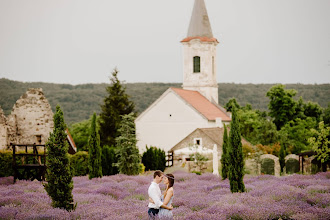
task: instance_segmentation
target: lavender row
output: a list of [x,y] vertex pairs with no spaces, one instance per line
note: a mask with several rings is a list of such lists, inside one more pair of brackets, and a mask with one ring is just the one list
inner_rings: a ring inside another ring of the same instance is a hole
[[[175,219],[209,219],[296,219],[330,219],[330,172],[313,175],[295,175],[277,178],[273,176],[266,175],[254,177],[247,175],[244,179],[247,192],[234,194],[230,192],[228,180],[222,181],[219,177],[209,174],[198,175],[181,172],[174,173],[176,179],[175,186],[175,195],[173,203]],[[116,175],[90,180],[86,177],[74,177],[74,200],[77,204],[77,209],[71,212],[51,207],[51,201],[40,182],[34,181],[18,181],[15,185],[11,184],[12,177],[0,178],[0,219],[147,219],[147,190],[152,179],[152,175],[142,176],[136,176]]]

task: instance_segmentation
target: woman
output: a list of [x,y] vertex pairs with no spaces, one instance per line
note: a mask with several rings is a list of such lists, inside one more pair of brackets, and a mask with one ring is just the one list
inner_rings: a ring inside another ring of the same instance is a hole
[[[174,175],[172,174],[167,174],[162,177],[164,177],[163,179],[164,183],[166,186],[166,191],[165,189],[163,196],[162,194],[161,200],[165,206],[171,206],[172,201],[174,196],[174,191],[173,187],[174,183]],[[169,210],[164,208],[160,208],[158,215],[158,216],[161,220],[162,218],[166,219],[173,219],[173,217],[172,210]]]

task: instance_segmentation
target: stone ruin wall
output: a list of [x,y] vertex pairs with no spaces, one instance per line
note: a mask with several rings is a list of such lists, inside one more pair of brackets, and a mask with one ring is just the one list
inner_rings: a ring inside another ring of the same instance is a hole
[[8,125],[8,142],[18,144],[45,144],[48,138],[50,133],[53,129],[53,113],[50,105],[48,101],[45,97],[43,92],[41,88],[37,89],[30,89],[17,100],[7,121]]
[[8,145],[7,140],[8,142],[7,137],[8,137],[7,130],[7,120],[1,107],[0,108],[0,150],[2,149],[6,149],[7,143]]

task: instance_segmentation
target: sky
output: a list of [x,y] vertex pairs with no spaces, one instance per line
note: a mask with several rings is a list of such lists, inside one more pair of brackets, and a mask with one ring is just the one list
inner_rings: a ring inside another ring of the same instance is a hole
[[[193,7],[194,0],[28,0],[0,0],[0,78],[29,82],[45,82],[77,84],[94,83],[109,83],[109,77],[115,67],[119,70],[119,79],[126,82],[174,82],[181,83],[183,79],[182,48],[180,41],[186,37]],[[222,83],[288,83],[317,84],[330,83],[330,0],[205,0],[214,36],[220,43],[217,47],[217,82]]]

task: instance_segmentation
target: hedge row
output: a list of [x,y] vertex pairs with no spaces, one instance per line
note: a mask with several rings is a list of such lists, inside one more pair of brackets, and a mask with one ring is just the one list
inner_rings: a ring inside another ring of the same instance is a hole
[[[69,155],[70,161],[70,163],[74,176],[83,176],[88,174],[88,153],[83,151],[81,151],[73,155]],[[12,151],[0,151],[0,177],[14,176],[13,163],[13,156]],[[34,160],[34,158],[29,156],[25,158],[25,162],[26,164],[31,163],[36,163],[32,161]],[[16,160],[16,164],[20,165],[22,162],[21,157],[17,157]],[[43,164],[43,159],[42,162]]]
[[[72,172],[73,172],[73,176],[84,176],[88,174],[88,152],[84,151],[80,151],[73,155],[69,154],[70,164]],[[106,146],[102,150],[102,165],[103,175],[113,175],[118,173],[118,169],[114,165],[117,161],[115,155],[115,148]],[[0,177],[13,176],[14,172],[12,165],[13,165],[13,158],[12,151],[0,151]],[[30,157],[26,157],[25,164],[36,163],[33,157],[29,156]],[[21,157],[17,157],[15,162],[19,165],[22,164]],[[42,158],[42,163],[44,162]]]

